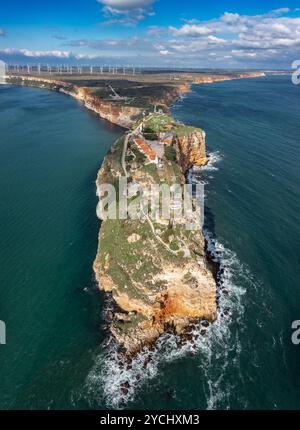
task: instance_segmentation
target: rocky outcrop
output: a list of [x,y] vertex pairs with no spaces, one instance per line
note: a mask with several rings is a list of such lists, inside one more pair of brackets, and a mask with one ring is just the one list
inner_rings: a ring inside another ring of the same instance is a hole
[[151,104],[159,104],[164,105],[167,107],[171,106],[174,103],[179,99],[181,95],[190,91],[190,85],[188,82],[184,82],[177,85],[168,86],[167,88],[163,90],[159,96],[160,97],[150,97],[150,100]]
[[[112,334],[128,355],[133,355],[142,350],[144,346],[152,345],[162,333],[167,332],[184,335],[190,324],[200,320],[214,321],[217,313],[216,300],[216,284],[213,267],[207,258],[205,248],[205,240],[199,222],[197,212],[194,211],[189,221],[195,224],[192,233],[186,227],[186,214],[175,220],[152,219],[150,214],[147,218],[137,219],[113,220],[107,219],[102,222],[99,237],[99,246],[94,265],[95,274],[100,289],[111,295],[116,308],[110,318],[109,326]],[[175,143],[180,158],[179,163],[163,159],[164,168],[158,171],[154,163],[150,169],[142,163],[133,169],[128,164],[128,173],[131,183],[142,184],[144,189],[156,184],[158,180],[172,184],[174,176],[178,184],[186,182],[183,173],[194,163],[201,165],[206,162],[205,147],[205,136],[202,130],[190,128],[174,122],[174,133],[181,131]],[[99,172],[97,179],[97,194],[101,196],[101,184],[116,183],[116,179],[123,173],[119,157],[124,141],[119,140],[107,156]],[[198,206],[194,200],[194,209]],[[130,145],[127,151],[131,152]],[[181,135],[188,132],[186,136]]]
[[179,163],[183,172],[185,173],[193,166],[202,166],[206,164],[208,160],[206,153],[205,136],[205,132],[198,129],[177,138],[178,151],[178,155]]
[[[100,289],[111,294],[114,302],[117,306],[110,327],[111,332],[118,342],[125,350],[127,354],[136,354],[145,346],[150,346],[166,331],[172,332],[179,336],[185,333],[186,329],[193,323],[200,320],[213,322],[216,317],[216,284],[210,268],[206,260],[204,239],[202,233],[199,231],[194,233],[194,244],[197,248],[197,254],[192,253],[191,258],[181,259],[181,264],[176,257],[171,261],[165,261],[160,255],[161,249],[152,240],[144,240],[145,249],[140,254],[140,259],[149,259],[149,251],[151,251],[159,268],[159,273],[154,277],[150,269],[145,278],[146,284],[136,282],[135,286],[140,292],[140,297],[135,297],[129,286],[123,291],[124,285],[117,284],[109,272],[108,264],[116,264],[108,249],[106,249],[107,261],[107,266],[101,264],[101,254],[106,252],[101,247],[101,241],[105,237],[100,233],[99,239],[100,249],[94,264],[94,268]],[[130,267],[128,272],[134,275]]]

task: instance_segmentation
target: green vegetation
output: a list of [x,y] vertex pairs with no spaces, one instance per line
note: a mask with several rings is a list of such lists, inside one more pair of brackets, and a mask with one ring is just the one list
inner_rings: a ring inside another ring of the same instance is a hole
[[[81,76],[63,76],[62,79],[77,86],[89,88],[93,96],[97,96],[107,100],[112,100],[112,92],[109,85],[112,85],[117,94],[128,99],[123,101],[114,100],[113,103],[116,104],[128,105],[132,107],[136,107],[145,109],[145,107],[152,111],[153,109],[153,104],[158,103],[166,97],[171,99],[174,89],[174,85],[167,83],[164,84],[155,78],[150,78],[143,76],[136,76],[136,80],[132,80],[123,78],[116,78],[112,76],[101,77]],[[161,105],[158,108],[163,109]]]
[[[140,259],[142,254],[144,241],[151,233],[148,223],[140,223],[139,221],[113,220],[107,220],[102,223],[100,235],[99,248],[99,257],[102,267],[108,266],[107,273],[112,279],[115,285],[118,285],[118,292],[126,292],[130,297],[144,299],[141,291],[134,286],[134,281],[142,280],[147,270],[155,273],[155,265],[149,260],[146,268],[144,263],[136,270],[140,263]],[[133,233],[137,234],[142,238],[134,243],[129,243],[127,239]]]
[[[118,285],[117,294],[125,293],[129,298],[141,300],[149,305],[149,295],[145,293],[144,289],[157,291],[162,287],[161,281],[153,282],[154,276],[161,271],[161,264],[169,260],[174,261],[177,257],[166,250],[154,237],[150,227],[147,221],[133,220],[107,220],[102,223],[100,233],[98,255],[98,259],[102,268],[105,268],[105,272],[112,280],[114,285]],[[134,233],[140,237],[138,240],[131,244],[127,239]],[[179,264],[181,256],[177,258]],[[125,323],[121,323],[123,327]]]
[[176,161],[172,161],[171,163],[173,171],[174,177],[175,175],[176,180],[178,183],[182,183],[184,181],[184,177],[179,166]]
[[178,242],[179,241],[173,240],[170,245],[170,249],[172,249],[174,251],[178,251],[180,248]]
[[158,138],[157,132],[156,134],[151,127],[148,126],[144,128],[143,133],[145,137],[149,140],[157,140]]
[[129,164],[133,162],[135,158],[133,154],[129,155],[127,155],[125,156],[125,160],[126,164]]
[[172,146],[166,146],[165,149],[165,156],[167,160],[172,161],[176,161],[177,155],[176,149]]
[[[111,279],[114,286],[113,293],[115,298],[119,295],[126,294],[130,300],[139,300],[148,305],[152,303],[155,293],[163,290],[166,286],[164,280],[156,280],[156,276],[169,264],[180,265],[184,256],[183,243],[189,243],[190,232],[186,232],[182,224],[177,224],[170,221],[168,225],[162,222],[158,218],[151,221],[147,219],[105,220],[101,225],[98,253],[97,257],[104,275]],[[163,167],[158,168],[157,164],[151,163],[145,164],[146,157],[134,142],[129,141],[127,153],[125,159],[128,168],[134,166],[130,173],[132,181],[139,183],[146,187],[154,183],[159,185],[163,183],[184,183],[184,177],[176,160],[177,156],[176,146],[166,146],[163,161]],[[145,120],[146,124],[144,131],[156,134],[161,131],[168,130],[180,130],[180,133],[189,133],[194,128],[182,126],[174,122],[172,116],[159,114]],[[124,135],[115,144],[107,157],[108,166],[104,165],[104,174],[118,191],[118,178],[115,172],[121,170],[121,159],[124,139]],[[130,316],[130,321],[117,321],[113,323],[114,329],[123,333],[138,326],[144,317],[139,314]],[[139,205],[139,200],[137,196],[132,196],[127,202]],[[196,258],[193,250],[187,245],[191,252],[191,257]]]
[[120,321],[114,322],[114,328],[121,332],[125,332],[131,329],[132,329],[136,328],[139,324],[147,319],[144,315],[140,314],[138,314],[131,316],[131,321]]
[[164,161],[164,166],[163,173],[164,179],[167,184],[172,185],[174,182],[179,183],[183,183],[184,181],[184,177],[181,171],[179,166],[176,161],[170,161],[166,159]]
[[114,183],[116,180],[116,178],[112,172],[112,171],[116,171],[123,172],[121,161],[122,161],[122,155],[125,136],[122,136],[116,141],[108,152],[105,159],[104,163],[102,167],[103,168],[102,183],[106,182],[107,183]]
[[148,174],[153,178],[155,183],[159,184],[161,182],[158,173],[156,165],[154,163],[150,163],[145,165],[141,168],[141,172],[142,171]]
[[137,150],[135,153],[135,160],[137,163],[142,165],[146,161],[146,157],[141,151]]
[[169,242],[169,240],[170,236],[174,235],[174,231],[172,226],[170,221],[168,227],[168,228],[164,230],[161,236],[161,238],[164,242],[168,244]]
[[196,128],[195,127],[178,124],[174,127],[174,132],[176,133],[179,138],[185,136],[187,136],[196,130],[200,130],[199,131],[201,130]]
[[151,118],[146,121],[146,125],[145,129],[147,130],[147,133],[157,133],[161,132],[166,131],[166,130],[168,126],[172,126],[174,124],[174,120],[172,116],[164,114],[163,115],[159,114],[152,116]]
[[134,143],[133,142],[129,142],[128,147],[130,150],[133,157],[133,162],[134,162],[141,166],[145,164],[146,158],[145,154],[139,150],[138,146]]

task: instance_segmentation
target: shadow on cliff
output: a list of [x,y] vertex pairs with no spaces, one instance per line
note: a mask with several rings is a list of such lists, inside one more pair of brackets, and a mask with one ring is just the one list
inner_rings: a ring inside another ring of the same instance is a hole
[[[207,258],[214,277],[218,286],[222,274],[221,263],[216,257],[213,251],[209,250],[209,240],[207,237],[205,238],[206,246],[205,244]],[[205,205],[204,214],[205,219],[204,222],[204,229],[209,232],[209,236],[213,241],[216,240],[215,220],[215,216],[209,207]],[[217,304],[218,306],[219,300],[217,295]]]
[[204,228],[208,230],[211,234],[213,238],[216,238],[215,227],[215,217],[213,213],[209,207],[205,205],[204,212]]

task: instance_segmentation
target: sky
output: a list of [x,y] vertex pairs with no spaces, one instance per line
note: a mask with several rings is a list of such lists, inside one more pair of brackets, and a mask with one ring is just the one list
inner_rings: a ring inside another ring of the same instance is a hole
[[212,68],[243,68],[289,69],[293,61],[300,59],[300,0],[184,0],[25,0],[4,1],[0,10],[0,59],[12,64],[78,64],[154,66],[159,67]]

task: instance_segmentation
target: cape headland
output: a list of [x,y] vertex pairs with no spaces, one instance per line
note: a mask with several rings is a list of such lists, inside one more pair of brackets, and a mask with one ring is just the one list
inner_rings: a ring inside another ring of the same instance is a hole
[[[120,346],[120,350],[131,356],[139,352],[146,346],[151,346],[165,331],[183,335],[191,324],[204,320],[206,324],[215,320],[217,315],[217,293],[216,270],[207,254],[206,243],[198,217],[198,201],[191,196],[193,211],[188,220],[185,214],[166,220],[147,211],[137,218],[117,216],[113,219],[103,217],[98,207],[97,214],[102,220],[99,236],[99,245],[94,264],[94,269],[99,288],[110,296],[112,305],[106,313],[110,331]],[[220,74],[198,73],[178,73],[172,76],[167,73],[153,73],[122,77],[118,76],[33,76],[13,75],[9,77],[11,83],[41,87],[67,94],[79,100],[87,107],[109,121],[128,129],[115,143],[105,158],[97,176],[96,184],[98,197],[102,197],[102,185],[111,184],[116,190],[116,208],[120,203],[120,178],[125,178],[130,193],[126,195],[126,202],[141,207],[137,188],[148,189],[156,186],[186,184],[186,174],[191,167],[205,165],[208,160],[205,143],[205,134],[203,130],[176,122],[167,109],[184,93],[190,91],[191,85],[229,80],[265,76],[262,72]],[[187,222],[194,225],[194,229],[186,229]],[[177,210],[172,202],[171,212]]]
[[[206,255],[205,241],[197,215],[197,200],[191,199],[195,210],[188,216],[182,212],[176,218],[172,216],[172,210],[176,210],[174,201],[170,201],[171,217],[166,218],[153,215],[148,208],[137,219],[129,217],[103,220],[100,231],[98,252],[94,265],[95,274],[100,288],[111,294],[116,308],[108,314],[111,332],[128,353],[133,354],[139,351],[146,345],[151,345],[162,333],[169,331],[179,335],[183,334],[191,322],[201,319],[213,322],[216,317],[216,284],[213,274],[213,269]],[[185,185],[185,174],[192,165],[203,166],[207,161],[205,146],[205,136],[202,130],[179,124],[169,115],[162,113],[155,113],[147,116],[130,132],[122,137],[116,142],[107,156],[98,174],[96,183],[99,197],[101,196],[101,185],[112,184],[117,188],[119,178],[125,175],[128,183],[128,204],[140,206],[138,186],[147,194],[156,186],[167,185],[171,189],[174,184],[181,186]],[[193,223],[193,230],[187,228],[187,223]]]
[[89,109],[97,113],[100,117],[125,128],[131,128],[142,115],[152,112],[155,106],[168,113],[168,109],[182,94],[190,92],[192,84],[205,84],[224,81],[265,76],[264,72],[254,71],[252,72],[210,73],[166,73],[141,73],[133,75],[111,74],[85,75],[75,73],[66,75],[60,74],[41,74],[27,75],[14,73],[7,76],[7,81],[14,84],[44,88],[67,94],[79,100]]

